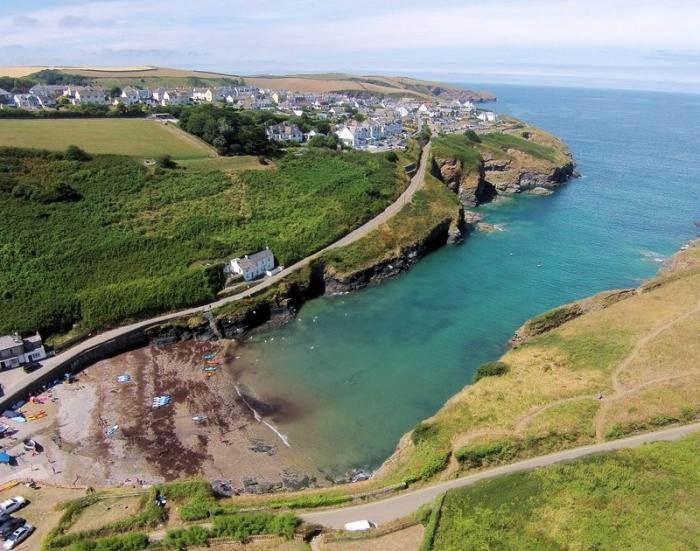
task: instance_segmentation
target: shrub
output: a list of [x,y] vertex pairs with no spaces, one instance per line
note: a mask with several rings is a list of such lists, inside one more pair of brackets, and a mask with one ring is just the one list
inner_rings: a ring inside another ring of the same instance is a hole
[[418,445],[423,442],[433,437],[437,434],[437,427],[431,424],[423,422],[419,422],[414,428],[411,435],[411,439],[414,445]]
[[213,532],[216,537],[229,537],[242,542],[252,535],[261,534],[275,534],[291,539],[298,523],[298,519],[291,515],[273,515],[265,513],[249,513],[229,516],[223,516],[215,518],[213,524]]
[[177,168],[178,165],[176,163],[169,154],[166,154],[161,156],[156,159],[157,166],[161,168],[168,169],[172,169]]
[[468,468],[472,468],[481,467],[485,461],[499,457],[507,446],[502,442],[495,442],[481,445],[460,448],[455,454],[456,459],[464,466]]
[[163,541],[163,546],[169,549],[186,550],[189,546],[202,545],[206,545],[211,535],[207,529],[199,526],[193,526],[189,528],[173,530],[168,531]]
[[135,533],[95,540],[87,540],[79,541],[71,545],[68,549],[70,551],[135,551],[147,548],[149,543],[148,535],[141,533]]
[[180,509],[180,518],[186,522],[206,519],[210,517],[222,514],[224,510],[216,501],[214,498],[206,498],[198,496],[184,504]]
[[480,143],[481,139],[478,135],[474,130],[468,129],[464,134],[467,138],[470,141],[474,143]]
[[67,160],[83,162],[91,160],[92,157],[85,151],[79,147],[75,145],[69,145],[65,151],[64,158]]
[[509,372],[509,367],[506,363],[499,361],[483,363],[477,370],[474,376],[474,383],[485,377],[500,376],[504,375]]
[[386,157],[390,162],[395,163],[399,160],[399,158],[395,151],[390,151],[386,153]]

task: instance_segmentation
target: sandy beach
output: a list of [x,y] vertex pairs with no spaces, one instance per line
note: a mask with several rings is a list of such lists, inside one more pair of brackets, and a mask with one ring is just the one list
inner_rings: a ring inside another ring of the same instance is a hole
[[[270,491],[328,484],[320,472],[316,471],[301,449],[288,442],[280,422],[300,414],[300,408],[284,401],[269,403],[239,382],[240,369],[237,365],[237,345],[230,341],[215,342],[183,342],[161,348],[152,346],[126,353],[98,363],[79,374],[73,384],[59,384],[40,396],[41,404],[31,403],[20,409],[28,417],[42,411],[45,417],[22,424],[8,423],[17,433],[3,441],[6,451],[17,458],[17,466],[0,466],[0,480],[21,476],[47,480],[56,484],[87,486],[112,486],[144,484],[190,476],[230,480],[235,491],[244,492]],[[37,456],[22,451],[22,439],[33,437],[44,449]],[[153,397],[169,396],[170,404],[153,408]]]

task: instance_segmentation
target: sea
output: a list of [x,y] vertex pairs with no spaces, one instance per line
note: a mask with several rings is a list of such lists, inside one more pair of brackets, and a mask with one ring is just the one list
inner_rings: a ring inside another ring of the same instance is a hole
[[280,329],[255,334],[243,348],[241,384],[266,402],[284,404],[303,414],[271,420],[292,446],[301,448],[321,468],[339,474],[350,468],[375,469],[391,454],[401,436],[422,420],[434,414],[450,396],[469,384],[478,365],[499,358],[509,337],[526,319],[555,306],[608,289],[636,286],[657,272],[666,258],[699,233],[693,222],[700,219],[700,95],[588,89],[467,84],[463,87],[492,90],[499,100],[487,107],[528,121],[562,138],[572,150],[580,176],[549,197],[517,196],[479,207],[486,220],[501,230],[489,234],[474,232],[461,245],[444,247],[419,262],[410,272],[383,284],[343,296],[319,298],[303,306],[297,319]]

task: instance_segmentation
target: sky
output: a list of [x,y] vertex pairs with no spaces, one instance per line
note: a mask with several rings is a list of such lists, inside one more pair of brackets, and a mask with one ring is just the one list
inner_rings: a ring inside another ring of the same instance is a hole
[[69,66],[119,66],[152,65],[219,71],[236,74],[289,73],[339,71],[367,74],[408,74],[452,81],[503,82],[616,87],[700,92],[700,0],[501,0],[497,2],[482,0],[268,0],[264,2],[229,0],[0,0],[0,66],[28,65]]

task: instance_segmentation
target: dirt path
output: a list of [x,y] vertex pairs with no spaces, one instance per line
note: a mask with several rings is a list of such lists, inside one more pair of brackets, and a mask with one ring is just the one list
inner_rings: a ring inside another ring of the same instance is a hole
[[[619,375],[623,371],[636,359],[641,351],[651,342],[663,333],[677,324],[700,312],[700,299],[695,306],[689,310],[665,323],[655,328],[639,339],[631,352],[613,371],[611,375],[613,391],[613,394],[605,399],[595,418],[595,425],[596,441],[601,442],[605,440],[604,429],[606,419],[606,415],[612,404],[618,401],[622,398],[635,393],[655,383],[671,380],[679,376],[663,377],[656,380],[648,381],[629,389],[624,389],[619,381]],[[690,375],[687,373],[680,377]]]

